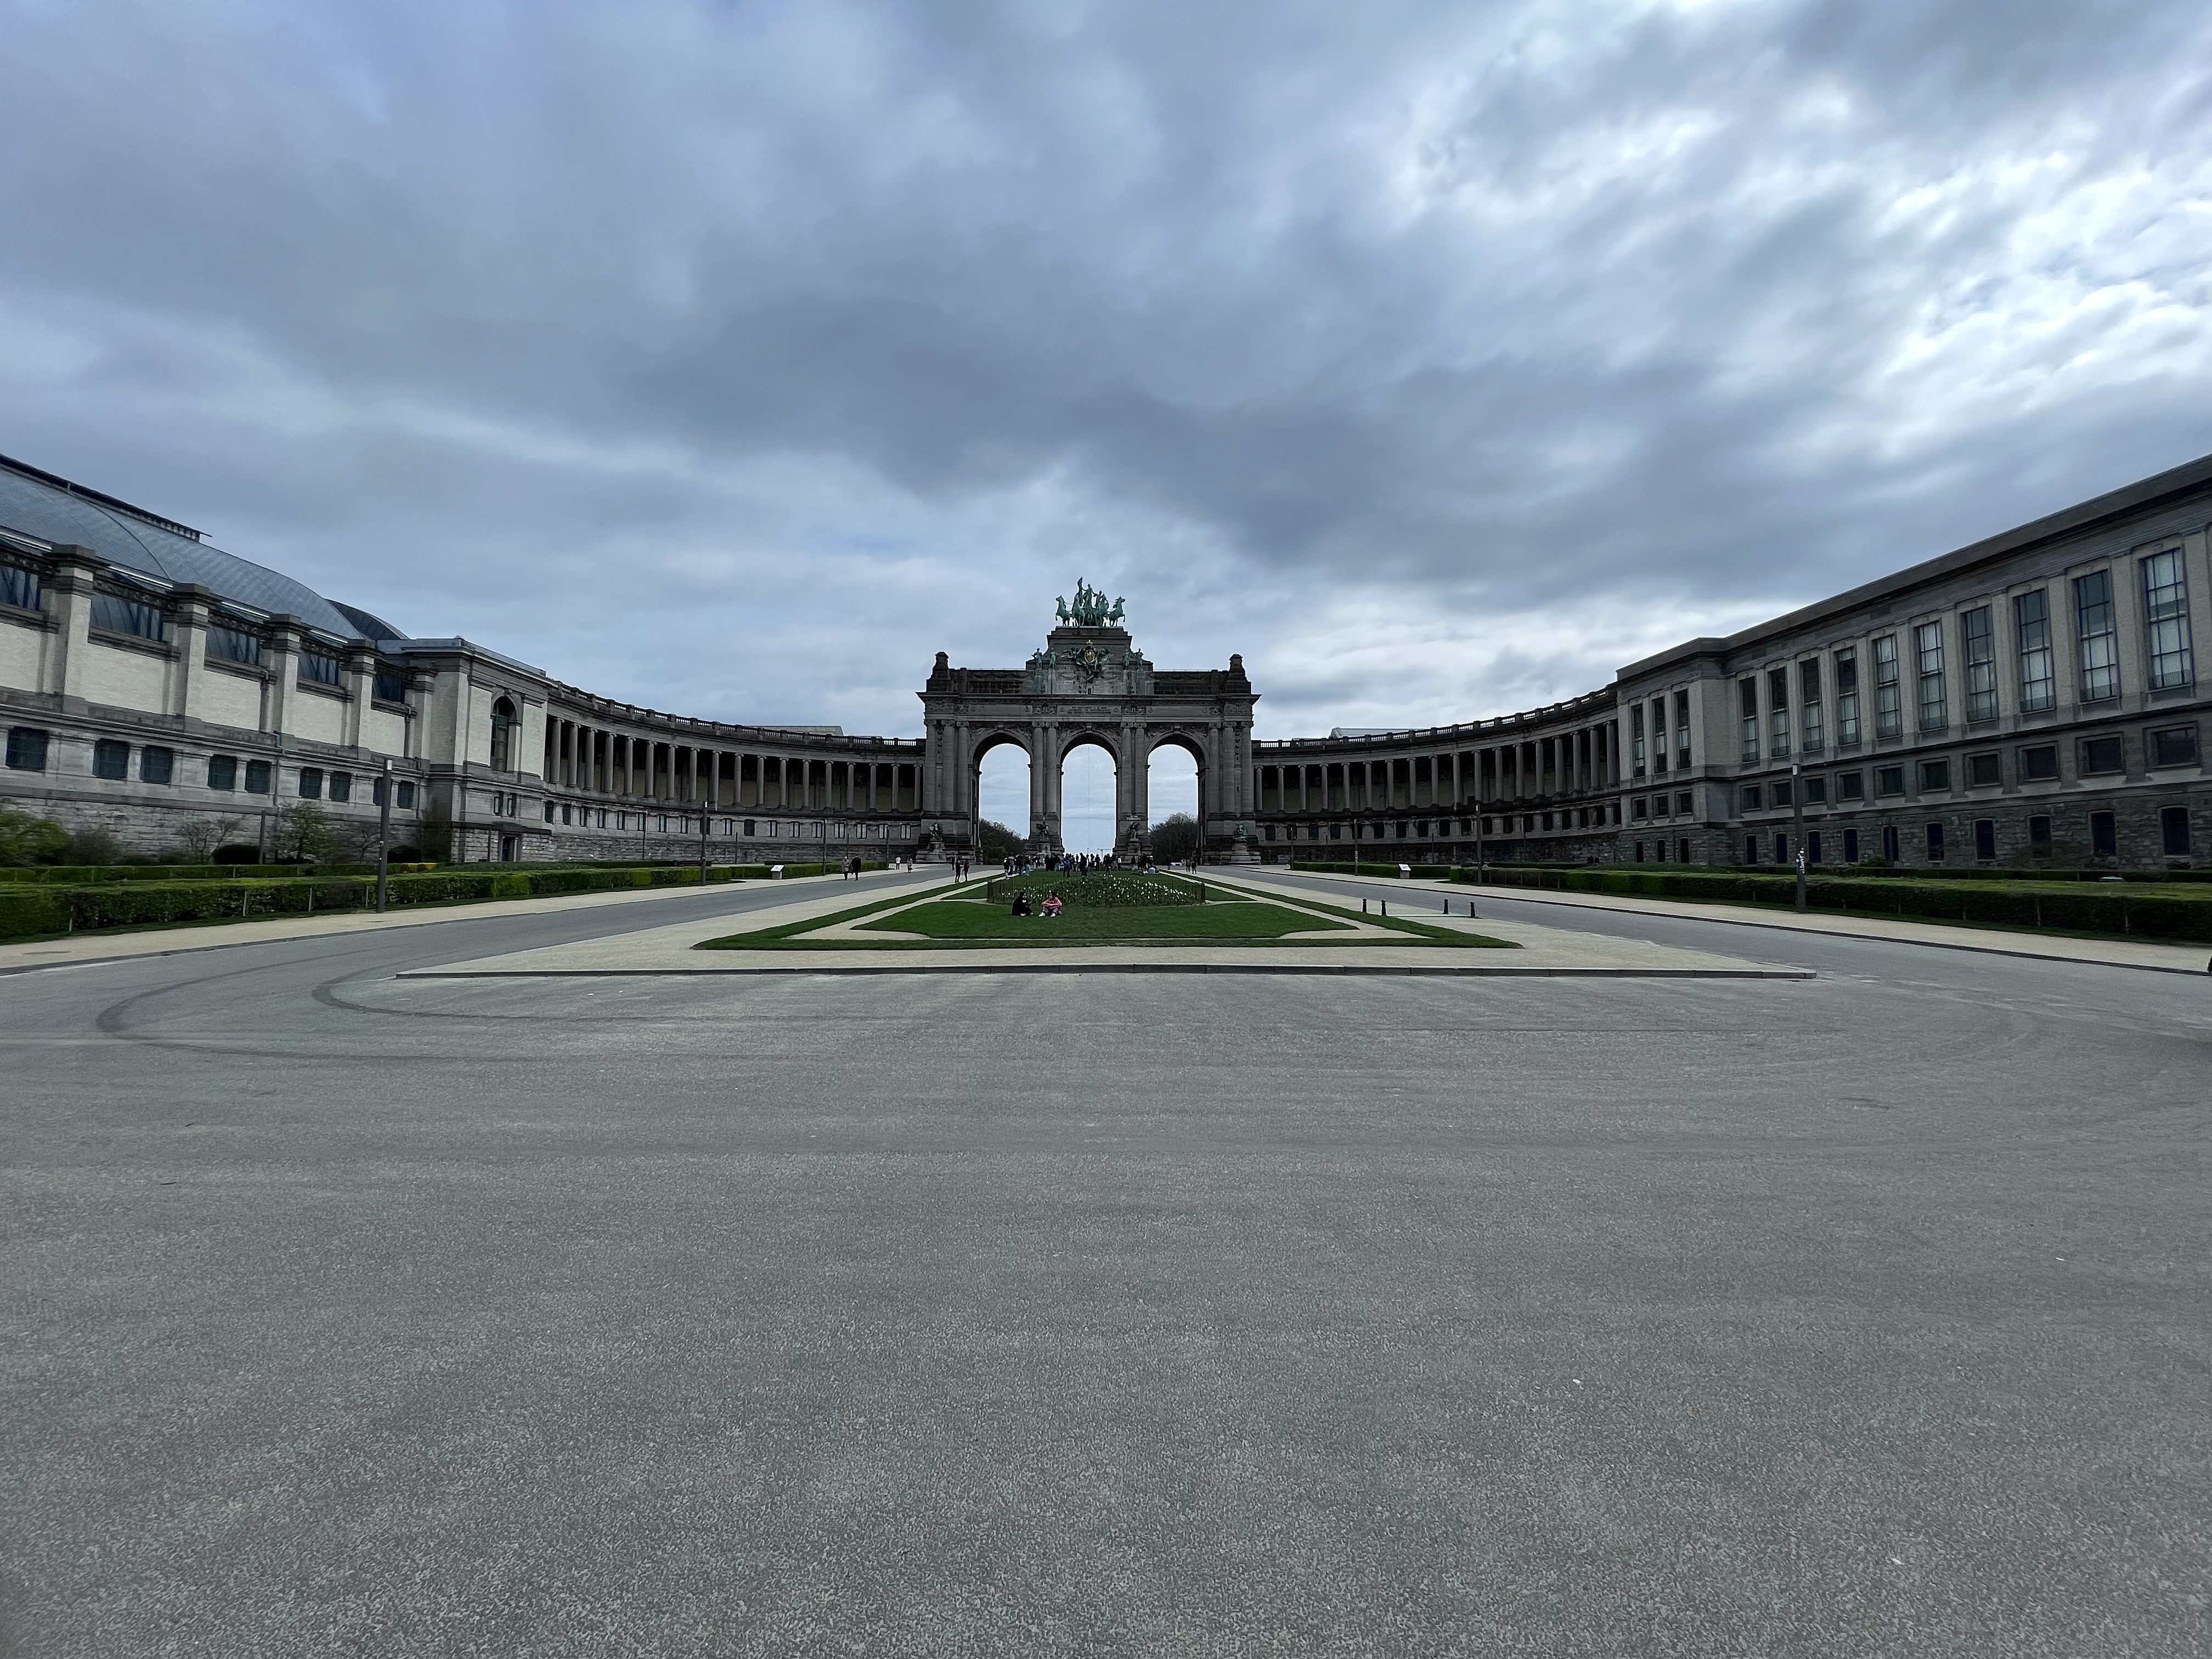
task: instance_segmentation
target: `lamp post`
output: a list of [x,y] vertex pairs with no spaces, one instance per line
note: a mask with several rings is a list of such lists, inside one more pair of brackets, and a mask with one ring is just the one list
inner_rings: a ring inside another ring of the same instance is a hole
[[708,867],[708,838],[710,822],[706,811],[707,803],[702,802],[699,858],[700,884],[703,887],[707,884]]
[[1802,763],[1794,758],[1791,766],[1791,787],[1793,817],[1793,836],[1796,849],[1795,909],[1802,915],[1808,908],[1808,879],[1804,828]]
[[392,763],[387,757],[381,764],[379,850],[375,913],[381,915],[386,912],[388,897],[389,831],[394,783]]

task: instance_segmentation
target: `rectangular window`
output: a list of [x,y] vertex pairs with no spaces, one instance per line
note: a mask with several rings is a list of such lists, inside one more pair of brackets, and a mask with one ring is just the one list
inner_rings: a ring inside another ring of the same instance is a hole
[[263,643],[258,636],[244,629],[213,623],[207,630],[206,654],[208,659],[258,666],[262,661]]
[[2047,592],[2039,590],[2014,597],[2013,605],[2020,678],[2021,713],[2047,712],[2055,706],[2055,680]]
[[2120,691],[2114,606],[2109,571],[2099,571],[2074,580],[2081,678],[2080,702],[2089,703],[2117,697]]
[[1810,831],[1805,838],[1805,850],[1808,861],[1812,864],[1821,864],[1824,860],[1821,833],[1818,831]]
[[1844,862],[1847,865],[1856,865],[1859,860],[1859,832],[1855,829],[1846,829],[1843,833],[1843,852]]
[[2193,684],[2193,667],[2182,555],[2177,548],[2149,556],[2141,562],[2144,594],[2149,687],[2154,690],[2184,689]]
[[94,596],[90,621],[93,629],[159,641],[166,638],[165,622],[159,604],[100,591]]
[[1974,830],[1977,860],[1980,861],[1992,861],[1997,857],[1995,820],[1988,818],[1978,818],[1974,821]]
[[272,774],[271,763],[266,760],[249,759],[246,767],[246,793],[270,795],[272,792]]
[[1818,658],[1802,660],[1799,665],[1800,721],[1802,748],[1805,753],[1821,753],[1824,744],[1821,666]]
[[93,775],[100,779],[116,781],[127,780],[130,748],[129,744],[116,740],[102,739],[94,742],[93,760]]
[[26,567],[7,562],[0,562],[0,604],[33,611],[42,610],[42,584],[38,573]]
[[1878,797],[1901,796],[1905,792],[1905,768],[1901,765],[1879,767],[1875,770],[1875,790]]
[[2056,781],[2059,776],[2058,750],[2055,744],[2039,744],[2022,748],[2017,751],[2020,775],[2023,781]]
[[2149,735],[2152,765],[2159,767],[2185,766],[2195,763],[2197,757],[2197,728],[2194,725],[2154,730]]
[[347,772],[335,771],[330,774],[328,796],[333,802],[348,802],[351,799],[352,775]]
[[1745,763],[1756,763],[1759,758],[1757,685],[1755,678],[1747,678],[1739,681],[1739,695],[1741,725],[1740,760]]
[[1744,861],[1747,865],[1756,865],[1758,861],[1758,836],[1754,834],[1746,836]]
[[168,785],[173,781],[174,751],[167,747],[147,746],[141,750],[139,772],[141,781],[151,784]]
[[1823,776],[1804,778],[1803,784],[1805,802],[1808,805],[1825,805],[1827,802],[1828,780]]
[[1950,787],[1949,781],[1948,761],[1945,759],[1923,761],[1919,765],[1919,788],[1923,793],[1947,792]]
[[1902,736],[1900,669],[1897,639],[1893,635],[1875,639],[1873,643],[1876,703],[1876,738],[1894,738]]
[[2051,841],[2051,817],[2047,815],[2033,815],[2029,820],[2029,837],[2032,852],[2045,855],[2049,854]]
[[1741,786],[1739,791],[1740,811],[1747,812],[1763,810],[1763,786],[1753,783]]
[[1969,756],[1966,762],[1968,785],[1976,787],[1996,786],[2002,783],[2001,756],[1992,752]]
[[1663,774],[1668,769],[1669,752],[1666,699],[1662,696],[1652,700],[1650,703],[1653,741],[1652,759],[1654,774]]
[[412,810],[416,802],[416,784],[411,781],[403,781],[398,784],[397,793],[397,804],[402,810]]
[[1644,705],[1639,702],[1631,708],[1632,761],[1633,777],[1641,778],[1647,775],[1645,717]]
[[1790,807],[1794,801],[1793,787],[1790,781],[1778,781],[1771,787],[1771,795],[1773,806],[1778,809]]
[[1786,759],[1790,751],[1790,695],[1788,671],[1785,667],[1769,670],[1768,678],[1770,757]]
[[232,791],[236,788],[238,763],[235,756],[217,755],[210,757],[207,771],[207,786],[210,790]]
[[1864,774],[1855,770],[1836,775],[1837,798],[1840,801],[1857,802],[1864,799]]
[[1675,811],[1678,815],[1688,815],[1693,811],[1693,800],[1692,793],[1688,791],[1677,792],[1675,799]]
[[1885,825],[1881,831],[1882,857],[1886,862],[1893,866],[1901,863],[1901,838],[1899,830],[1893,825]]
[[324,652],[311,649],[305,652],[301,658],[300,676],[304,682],[335,687],[342,683],[342,665],[339,658]]
[[1945,844],[1945,830],[1942,823],[1929,823],[1925,829],[1925,840],[1928,861],[1931,864],[1940,864],[1944,861]]
[[407,677],[404,672],[380,666],[375,674],[373,690],[374,700],[396,705],[404,703],[408,686]]
[[1678,768],[1686,769],[1692,765],[1692,744],[1690,727],[1690,693],[1686,690],[1674,693],[1674,703]]
[[49,733],[44,729],[12,726],[8,731],[4,765],[10,769],[40,771],[46,769]]
[[299,772],[297,781],[297,793],[300,798],[305,799],[320,799],[323,793],[324,774],[320,768],[302,767]]
[[1856,653],[1854,648],[1839,649],[1835,657],[1836,698],[1838,746],[1856,746],[1861,741],[1860,713]]
[[2084,775],[2109,775],[2124,772],[2124,740],[2117,735],[2084,739],[2081,743],[2080,771]]
[[1640,822],[1646,820],[1650,815],[1648,798],[1638,796],[1632,802],[1632,820]]
[[1774,863],[1779,865],[1790,862],[1789,839],[1786,833],[1777,831],[1773,836]]
[[2163,852],[2168,857],[2187,856],[2191,851],[2190,813],[2187,807],[2177,805],[2162,809],[2160,816]]
[[1947,717],[1942,624],[1938,622],[1921,624],[1915,629],[1916,658],[1919,712],[1919,730],[1924,732],[1940,732],[1946,728]]
[[1981,606],[1963,612],[1960,620],[1966,679],[1966,718],[1970,723],[1994,721],[1998,714],[1996,668],[1991,607]]
[[2116,817],[2112,811],[2100,811],[2090,814],[2093,856],[2111,858],[2117,856]]

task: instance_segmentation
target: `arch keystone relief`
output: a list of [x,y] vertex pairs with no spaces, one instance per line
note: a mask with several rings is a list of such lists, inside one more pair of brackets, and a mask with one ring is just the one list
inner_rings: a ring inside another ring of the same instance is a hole
[[984,755],[1004,743],[1023,747],[1030,757],[1030,796],[1027,836],[1031,849],[1042,854],[1061,851],[1061,767],[1070,750],[1088,744],[1104,749],[1116,764],[1115,851],[1125,857],[1145,854],[1149,825],[1147,761],[1155,749],[1170,744],[1190,752],[1197,766],[1199,816],[1206,857],[1254,861],[1249,781],[1254,707],[1258,700],[1237,654],[1224,670],[1172,671],[1155,668],[1123,625],[1124,603],[1079,582],[1075,602],[1055,601],[1060,622],[1022,667],[1001,669],[954,668],[942,652],[921,694],[929,754],[924,817],[948,844],[974,846],[979,839],[979,775]]

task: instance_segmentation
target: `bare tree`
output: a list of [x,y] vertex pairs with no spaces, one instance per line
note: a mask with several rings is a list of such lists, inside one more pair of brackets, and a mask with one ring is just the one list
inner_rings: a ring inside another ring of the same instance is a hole
[[243,819],[235,815],[221,817],[204,816],[186,819],[177,828],[174,837],[176,851],[185,855],[185,861],[199,864],[209,863],[216,848],[231,842],[242,826]]

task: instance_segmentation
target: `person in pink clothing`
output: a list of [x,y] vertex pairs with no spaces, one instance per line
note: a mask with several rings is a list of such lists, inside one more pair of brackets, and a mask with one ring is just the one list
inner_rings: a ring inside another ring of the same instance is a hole
[[1042,905],[1042,915],[1048,919],[1057,919],[1061,914],[1064,908],[1063,902],[1055,890],[1048,894]]

